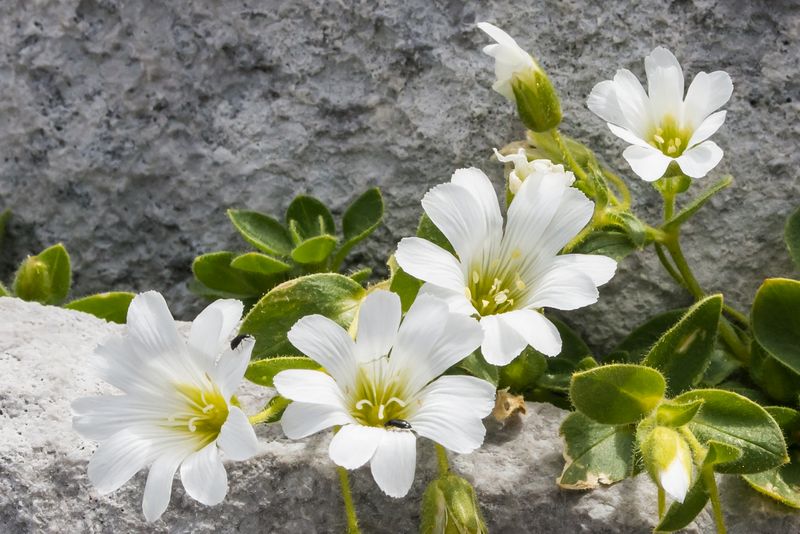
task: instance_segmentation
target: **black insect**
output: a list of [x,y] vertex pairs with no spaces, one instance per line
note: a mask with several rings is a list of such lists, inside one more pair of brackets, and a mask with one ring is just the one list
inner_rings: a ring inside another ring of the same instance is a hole
[[384,427],[393,427],[401,429],[404,429],[408,430],[412,428],[410,423],[408,421],[401,419],[391,419],[385,423]]
[[246,334],[240,334],[235,337],[231,340],[230,345],[232,350],[235,350],[245,338],[252,337]]

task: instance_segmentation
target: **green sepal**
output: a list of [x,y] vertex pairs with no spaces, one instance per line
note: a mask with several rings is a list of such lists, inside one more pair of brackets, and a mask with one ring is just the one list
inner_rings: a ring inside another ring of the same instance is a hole
[[513,394],[524,394],[529,390],[533,388],[548,368],[548,364],[547,357],[528,346],[521,354],[510,363],[503,367],[499,368],[499,380],[498,389],[509,388]]
[[545,132],[551,130],[560,124],[562,117],[562,113],[559,99],[555,89],[544,71],[537,66],[513,74],[511,81],[511,86],[520,118],[527,128],[536,132]]
[[651,413],[662,400],[667,387],[664,378],[657,370],[644,366],[625,364],[610,364],[574,374],[570,385],[570,398],[576,409],[599,423],[614,425],[634,423]]
[[18,269],[13,284],[13,292],[17,297],[27,301],[33,301],[48,305],[59,304],[67,298],[71,284],[71,276],[70,257],[63,245],[59,243],[48,248],[34,256],[30,256],[24,260]]
[[723,177],[708,189],[700,194],[685,207],[676,214],[661,227],[665,230],[668,231],[679,227],[694,215],[706,203],[717,193],[730,186],[733,180],[732,176],[728,175]]
[[665,333],[650,350],[641,363],[657,369],[662,372],[668,383],[668,393],[672,395],[683,391],[698,383],[702,377],[709,363],[715,346],[718,327],[722,309],[722,295],[712,295],[700,301],[690,308],[677,324]]
[[245,378],[254,383],[266,387],[275,387],[273,382],[275,375],[282,371],[293,369],[320,370],[321,368],[319,364],[310,358],[303,356],[278,356],[259,360],[254,360],[249,363],[245,373]]
[[370,188],[350,204],[343,215],[342,226],[344,239],[342,244],[333,259],[333,265],[338,268],[352,248],[375,231],[381,223],[384,215],[384,206],[382,196],[378,188]]
[[680,403],[673,401],[667,401],[659,405],[656,411],[656,423],[659,425],[677,428],[686,424],[692,420],[701,408],[704,401],[699,399],[688,403]]
[[786,279],[774,278],[766,280],[758,290],[752,309],[752,326],[755,337],[759,344],[777,360],[796,373],[800,375],[800,281]]
[[128,308],[135,295],[134,293],[126,292],[107,292],[92,295],[74,300],[64,305],[64,308],[79,311],[90,314],[107,321],[122,324],[126,323]]
[[202,255],[195,258],[192,265],[192,270],[198,283],[192,286],[193,291],[202,295],[217,298],[230,298],[245,299],[261,296],[274,285],[274,279],[267,276],[247,272],[231,267],[231,263],[236,257],[235,253],[224,251],[220,251]]
[[714,467],[718,472],[742,474],[754,473],[780,466],[788,460],[786,446],[781,430],[773,418],[758,404],[736,393],[717,389],[699,389],[686,392],[672,400],[678,403],[688,403],[699,400],[703,401],[703,407],[686,426],[702,444],[714,440],[742,450],[742,456],[734,462],[722,463]]
[[622,212],[606,216],[623,230],[637,249],[643,247],[646,241],[646,226],[635,216],[628,212]]
[[347,275],[352,279],[360,284],[364,284],[368,280],[372,273],[372,268],[366,267],[353,272]]
[[249,252],[236,257],[230,262],[230,266],[239,270],[265,275],[273,275],[283,273],[290,270],[293,266],[268,255],[257,252]]
[[609,256],[619,262],[639,248],[627,232],[615,229],[605,230],[594,230],[580,242],[571,252]]
[[559,486],[569,489],[591,489],[603,484],[612,484],[632,476],[637,473],[635,427],[631,425],[612,426],[598,423],[579,412],[573,412],[566,417],[561,426],[559,432],[564,441],[563,455],[565,460],[565,467],[557,482]]
[[784,234],[786,245],[797,269],[800,269],[800,207],[787,218]]
[[258,249],[268,254],[284,257],[291,253],[294,244],[286,227],[274,218],[256,211],[230,209],[226,212],[234,226],[246,241]]
[[292,225],[291,221],[295,221],[295,227],[302,240],[306,240],[316,236],[327,235],[335,235],[336,231],[334,219],[328,208],[319,200],[313,197],[305,195],[298,195],[292,201],[286,211],[286,225]]
[[700,476],[696,477],[689,489],[683,502],[673,502],[656,528],[654,532],[672,532],[682,529],[692,522],[705,507],[710,497],[707,481],[707,477],[713,477],[713,471],[716,465],[728,463],[734,461],[741,456],[741,451],[737,448],[721,442],[709,441],[707,445],[708,449],[702,465],[699,470]]
[[481,513],[476,493],[471,484],[466,480],[451,473],[447,473],[429,484],[422,497],[420,525],[419,534],[489,534]]
[[294,261],[301,264],[310,265],[323,263],[333,251],[337,243],[337,238],[330,235],[320,235],[305,240],[292,250],[291,256]]
[[298,320],[307,315],[317,314],[325,316],[346,328],[350,325],[366,292],[362,286],[347,276],[333,273],[320,273],[301,277],[282,283],[271,290],[258,301],[245,317],[240,329],[240,333],[254,335],[256,342],[251,359],[256,360],[281,355],[302,355],[287,339],[287,333]]

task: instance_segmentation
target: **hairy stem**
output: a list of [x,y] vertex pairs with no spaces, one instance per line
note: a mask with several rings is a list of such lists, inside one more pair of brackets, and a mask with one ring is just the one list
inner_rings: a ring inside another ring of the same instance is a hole
[[666,506],[665,491],[659,485],[657,489],[658,491],[658,515],[659,521],[662,520],[664,515]]
[[339,476],[340,484],[345,510],[347,521],[347,530],[348,534],[360,534],[360,531],[351,492],[349,478],[347,470],[342,467],[337,467],[337,471]]
[[580,167],[558,131],[556,127],[550,131],[553,139],[557,144],[561,152],[562,156],[574,174],[582,181],[588,183],[588,177],[585,171]]
[[726,529],[720,501],[718,488],[714,476],[713,469],[703,469],[702,475],[712,504],[712,508],[715,520],[717,534],[726,534]]

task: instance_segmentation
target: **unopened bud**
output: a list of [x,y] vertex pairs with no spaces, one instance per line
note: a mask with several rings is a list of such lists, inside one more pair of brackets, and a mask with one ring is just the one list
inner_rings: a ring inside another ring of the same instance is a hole
[[420,529],[421,534],[459,534],[463,533],[484,534],[488,532],[478,506],[475,490],[467,480],[452,474],[447,474],[430,483],[423,496],[422,503],[422,514]]
[[662,426],[655,426],[644,439],[641,443],[641,452],[646,469],[655,483],[674,499],[679,502],[683,502],[691,482],[692,474],[692,466],[691,451],[689,445],[679,432],[671,428]]
[[18,270],[14,281],[13,288],[15,295],[25,301],[33,301],[43,303],[47,302],[51,293],[51,278],[47,264],[35,256],[30,256],[21,264]]

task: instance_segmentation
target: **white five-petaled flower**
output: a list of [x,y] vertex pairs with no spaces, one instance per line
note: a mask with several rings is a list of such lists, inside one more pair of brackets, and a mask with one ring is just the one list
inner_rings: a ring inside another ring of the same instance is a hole
[[512,87],[512,81],[515,74],[523,73],[530,70],[541,70],[532,56],[519,46],[513,38],[501,29],[487,22],[480,22],[476,26],[496,41],[496,43],[485,46],[482,51],[495,59],[495,74],[496,80],[492,87],[497,92],[514,103],[515,97]]
[[458,257],[427,240],[416,237],[404,238],[398,245],[396,260],[404,271],[425,282],[420,292],[445,298],[453,311],[479,316],[484,335],[481,349],[486,361],[496,365],[507,365],[528,345],[547,355],[554,356],[562,350],[559,330],[537,310],[544,307],[567,310],[583,307],[598,301],[598,286],[607,282],[615,272],[617,262],[605,256],[577,254],[557,254],[589,222],[593,212],[593,203],[577,189],[570,187],[574,179],[571,173],[556,172],[554,167],[547,171],[530,173],[522,183],[509,209],[505,228],[495,192],[484,172],[474,168],[456,170],[450,183],[440,184],[428,192],[421,202],[426,214],[450,242]]
[[187,494],[205,505],[219,504],[227,493],[227,474],[220,457],[220,450],[228,459],[244,460],[254,456],[258,447],[256,437],[247,417],[231,398],[245,372],[254,343],[252,338],[245,338],[234,348],[228,341],[242,315],[243,305],[237,300],[218,300],[201,312],[192,324],[188,340],[180,336],[166,303],[158,292],[146,292],[135,297],[130,305],[127,318],[128,336],[111,338],[96,350],[98,370],[102,378],[125,394],[82,398],[73,402],[74,428],[87,438],[100,441],[99,447],[90,460],[88,468],[89,478],[101,494],[115,491],[141,469],[150,466],[143,497],[143,512],[149,522],[158,519],[168,506],[174,476],[179,467],[181,479]]
[[480,327],[474,319],[450,312],[446,303],[429,295],[419,296],[401,321],[401,303],[396,294],[378,290],[369,294],[360,306],[355,342],[340,325],[320,315],[305,316],[294,325],[287,336],[294,346],[321,365],[327,372],[308,370],[286,370],[275,376],[274,384],[281,395],[294,401],[287,408],[281,420],[283,431],[290,439],[299,439],[333,426],[342,425],[330,443],[329,454],[334,463],[348,469],[355,469],[369,462],[375,482],[388,496],[403,497],[413,483],[416,463],[416,435],[426,437],[457,453],[469,453],[482,444],[486,432],[481,420],[493,409],[495,389],[490,383],[470,376],[438,376],[477,349],[481,339]]
[[588,98],[588,108],[605,121],[612,132],[631,145],[624,151],[623,156],[636,174],[646,181],[655,181],[663,176],[671,162],[675,161],[683,173],[694,178],[701,178],[717,165],[723,156],[723,150],[709,139],[724,123],[726,112],[717,110],[729,100],[733,87],[730,77],[725,71],[701,72],[696,75],[684,97],[684,79],[682,69],[674,55],[663,47],[657,47],[644,59],[648,83],[648,94],[634,74],[625,69],[618,70],[613,79],[597,83]]

